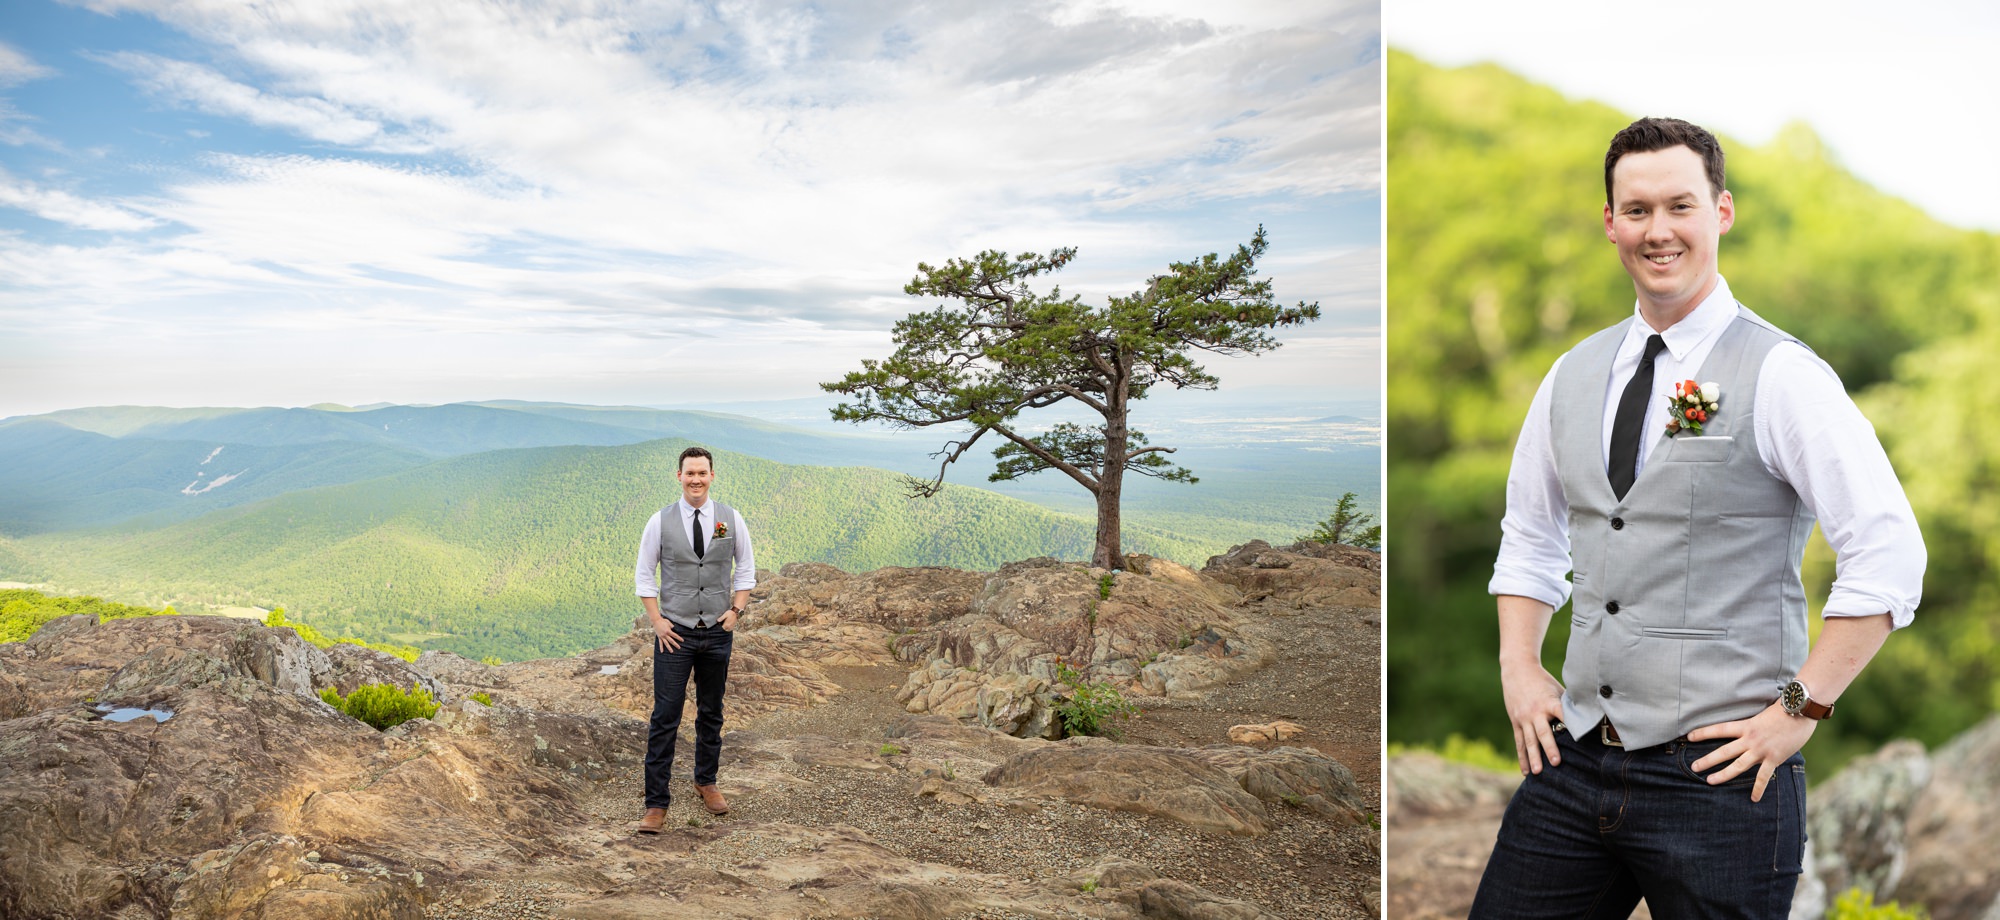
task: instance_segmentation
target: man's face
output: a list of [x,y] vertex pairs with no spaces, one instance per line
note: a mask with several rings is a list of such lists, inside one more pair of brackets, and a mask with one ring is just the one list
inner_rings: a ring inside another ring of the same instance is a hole
[[682,461],[677,476],[683,491],[683,495],[690,505],[700,507],[706,500],[714,478],[711,462],[709,458],[696,456],[687,458]]
[[1634,282],[1640,303],[1649,317],[1676,323],[1703,300],[1716,286],[1718,238],[1733,226],[1733,202],[1727,190],[1713,196],[1700,155],[1684,145],[1656,151],[1628,154],[1619,159],[1613,170],[1612,201],[1605,206],[1606,236],[1616,245],[1622,264]]

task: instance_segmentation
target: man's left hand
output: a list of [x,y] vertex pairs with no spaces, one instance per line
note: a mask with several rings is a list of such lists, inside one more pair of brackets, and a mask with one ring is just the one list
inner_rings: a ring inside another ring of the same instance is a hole
[[718,624],[726,631],[733,631],[739,616],[735,610],[725,610],[718,620]]
[[1729,764],[1706,778],[1711,786],[1724,783],[1753,768],[1757,771],[1751,794],[1752,802],[1760,801],[1767,786],[1783,763],[1804,746],[1817,726],[1817,720],[1788,714],[1775,702],[1756,715],[1746,719],[1698,728],[1688,734],[1689,741],[1703,741],[1718,738],[1734,739],[1690,765],[1698,773],[1724,763]]

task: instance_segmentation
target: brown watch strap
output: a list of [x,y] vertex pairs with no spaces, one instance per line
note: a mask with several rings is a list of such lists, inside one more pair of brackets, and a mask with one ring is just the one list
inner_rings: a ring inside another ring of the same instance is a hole
[[1834,705],[1825,703],[1815,700],[1808,699],[1801,708],[1800,715],[1815,720],[1823,720],[1829,717],[1834,709]]

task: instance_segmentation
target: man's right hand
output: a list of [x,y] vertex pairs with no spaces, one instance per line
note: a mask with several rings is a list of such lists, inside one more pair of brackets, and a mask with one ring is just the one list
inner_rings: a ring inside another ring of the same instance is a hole
[[673,653],[684,640],[673,629],[670,621],[663,617],[658,617],[653,622],[658,650],[664,653]]
[[1545,759],[1549,766],[1560,765],[1560,755],[1553,724],[1561,720],[1562,684],[1542,666],[1536,664],[1516,667],[1502,666],[1503,694],[1517,749],[1517,760],[1523,775],[1541,773]]

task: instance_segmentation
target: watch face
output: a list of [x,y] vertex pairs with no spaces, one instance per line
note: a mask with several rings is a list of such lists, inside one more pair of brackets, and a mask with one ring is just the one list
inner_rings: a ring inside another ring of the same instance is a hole
[[1794,679],[1786,684],[1781,692],[1780,703],[1787,712],[1794,715],[1800,714],[1808,699],[1806,689],[1800,681]]

